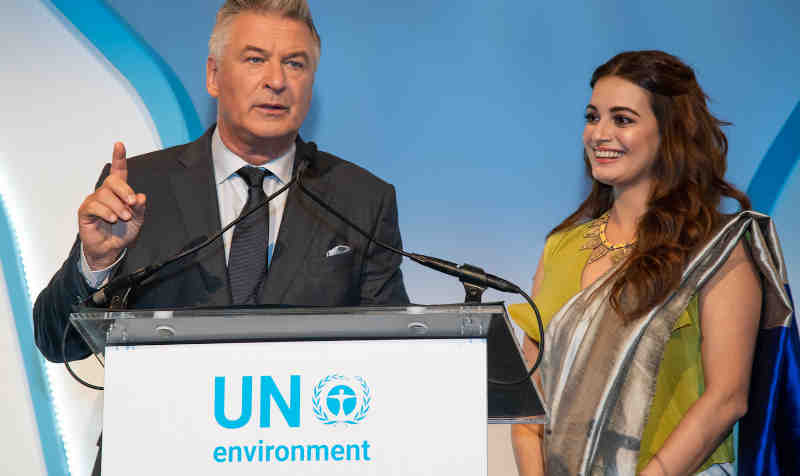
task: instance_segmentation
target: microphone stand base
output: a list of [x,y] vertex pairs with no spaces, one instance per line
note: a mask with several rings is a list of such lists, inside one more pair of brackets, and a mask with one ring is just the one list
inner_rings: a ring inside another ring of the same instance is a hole
[[[482,296],[487,287],[488,286],[479,285],[462,280],[461,281],[464,287],[465,293],[465,298],[464,302],[469,304],[482,303]],[[458,268],[465,270],[485,275],[484,269],[468,264],[463,264]]]

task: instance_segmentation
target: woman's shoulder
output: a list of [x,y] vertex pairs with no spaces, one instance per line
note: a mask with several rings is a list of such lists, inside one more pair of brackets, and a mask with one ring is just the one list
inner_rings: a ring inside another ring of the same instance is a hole
[[751,283],[742,291],[748,294],[760,294],[760,281],[759,274],[752,256],[747,237],[744,237],[734,244],[726,259],[711,277],[708,283],[701,290],[701,299],[714,290],[718,286],[735,301],[737,297],[742,297],[735,291],[737,283],[744,282]]

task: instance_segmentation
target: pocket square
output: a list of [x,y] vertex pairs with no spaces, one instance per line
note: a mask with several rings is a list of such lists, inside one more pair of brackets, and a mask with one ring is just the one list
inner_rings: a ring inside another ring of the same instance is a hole
[[351,247],[347,245],[337,245],[332,248],[326,252],[326,257],[331,257],[347,253],[351,251]]

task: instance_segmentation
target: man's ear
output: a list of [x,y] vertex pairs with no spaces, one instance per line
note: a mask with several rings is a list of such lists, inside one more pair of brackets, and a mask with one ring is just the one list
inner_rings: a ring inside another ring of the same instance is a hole
[[210,95],[215,98],[218,98],[219,94],[218,75],[219,64],[216,59],[211,56],[207,57],[206,76],[206,80],[207,90]]

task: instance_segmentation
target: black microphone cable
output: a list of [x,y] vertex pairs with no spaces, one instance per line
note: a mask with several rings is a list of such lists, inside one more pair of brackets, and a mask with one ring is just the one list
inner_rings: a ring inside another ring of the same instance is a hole
[[[61,346],[62,359],[69,374],[77,381],[81,384],[89,388],[100,391],[104,390],[104,386],[98,386],[90,383],[84,380],[76,374],[70,365],[66,357],[66,348],[67,336],[71,327],[72,327],[71,322],[68,320],[66,325],[64,331],[62,339]],[[98,361],[103,368],[104,364],[98,359]]]
[[533,309],[537,319],[537,323],[540,336],[539,351],[536,361],[526,375],[518,380],[508,381],[489,378],[488,382],[499,385],[517,385],[528,381],[541,363],[545,345],[544,340],[544,329],[540,313],[532,298],[518,286],[502,278],[486,273],[480,273],[438,258],[408,252],[384,243],[368,233],[349,219],[326,203],[303,183],[302,179],[298,174],[297,183],[300,189],[315,202],[327,211],[338,218],[367,239],[369,243],[373,243],[380,247],[408,258],[422,265],[453,276],[470,283],[493,288],[500,291],[518,294],[522,295]]

